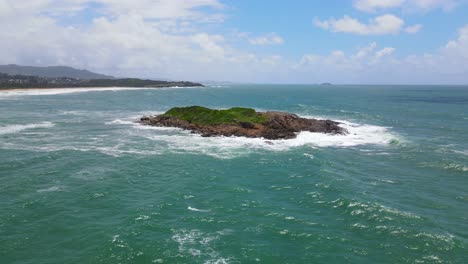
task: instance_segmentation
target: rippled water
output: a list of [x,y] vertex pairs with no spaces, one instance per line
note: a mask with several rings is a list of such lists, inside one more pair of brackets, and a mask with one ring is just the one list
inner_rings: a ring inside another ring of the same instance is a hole
[[[468,251],[468,87],[415,86],[331,86],[242,85],[237,86],[173,89],[61,89],[0,92],[0,263],[466,263]],[[337,119],[352,133],[344,137],[301,132],[296,139],[270,142],[260,139],[232,138],[204,138],[178,129],[145,127],[134,123],[141,115],[161,113],[173,106],[200,105],[217,108],[244,106],[264,110],[289,111],[303,116]]]

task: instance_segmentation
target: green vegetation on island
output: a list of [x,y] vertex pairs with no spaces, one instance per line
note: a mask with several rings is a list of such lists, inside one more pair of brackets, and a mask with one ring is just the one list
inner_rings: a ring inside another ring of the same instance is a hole
[[344,135],[348,133],[346,129],[339,126],[340,123],[329,120],[320,120],[303,118],[291,113],[270,111],[268,112],[257,112],[253,109],[249,108],[236,107],[224,110],[211,109],[199,106],[191,106],[189,107],[179,107],[173,108],[161,115],[147,116],[140,118],[139,123],[145,125],[161,127],[174,127],[179,128],[200,134],[204,137],[219,136],[224,136],[228,137],[235,136],[254,138],[275,139],[288,139],[295,138],[299,132],[306,131],[313,132],[337,134]]
[[267,117],[258,113],[252,108],[245,108],[237,107],[225,110],[216,110],[203,107],[199,106],[191,106],[189,107],[179,107],[173,108],[166,112],[163,116],[167,116],[174,117],[189,122],[193,124],[204,125],[236,124],[242,122],[255,124],[259,124],[263,123],[267,121]]
[[116,79],[80,79],[65,77],[50,78],[46,77],[18,75],[12,75],[0,73],[0,89],[23,88],[67,88],[90,87],[148,87],[152,88],[175,87],[186,87],[203,86],[202,84],[190,82],[167,81],[151,80],[147,80],[134,78]]

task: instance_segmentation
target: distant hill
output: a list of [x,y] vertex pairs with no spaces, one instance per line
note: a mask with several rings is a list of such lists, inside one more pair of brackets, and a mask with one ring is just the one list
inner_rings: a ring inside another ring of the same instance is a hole
[[13,75],[2,73],[0,73],[0,89],[23,88],[62,88],[85,87],[145,87],[152,88],[175,87],[185,87],[204,86],[201,84],[192,82],[180,81],[170,81],[148,80],[134,78],[114,79],[81,79],[65,77],[56,77],[52,78],[48,77],[28,76],[24,75]]
[[96,73],[86,70],[81,70],[70,67],[64,66],[37,67],[33,66],[23,66],[11,64],[9,65],[0,65],[0,73],[12,75],[35,76],[47,78],[61,78],[63,77],[70,78],[87,80],[100,79],[113,79],[115,77]]

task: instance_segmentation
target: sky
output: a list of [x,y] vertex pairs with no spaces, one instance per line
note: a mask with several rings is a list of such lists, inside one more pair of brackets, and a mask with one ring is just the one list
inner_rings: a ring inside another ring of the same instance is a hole
[[468,84],[468,0],[263,0],[4,0],[0,0],[0,64],[15,64],[41,66],[64,65],[122,77],[201,81],[222,81],[260,83],[319,83],[328,82],[340,84]]

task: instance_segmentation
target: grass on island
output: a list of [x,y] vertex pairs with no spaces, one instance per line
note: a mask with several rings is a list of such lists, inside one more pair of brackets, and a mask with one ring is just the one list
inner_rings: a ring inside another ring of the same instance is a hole
[[259,124],[267,121],[266,117],[257,113],[254,109],[250,108],[245,108],[237,107],[225,110],[216,110],[203,107],[199,106],[192,106],[188,107],[180,107],[172,108],[163,115],[176,117],[182,120],[188,121],[188,122],[201,125],[235,124],[241,122],[246,122],[254,124]]

